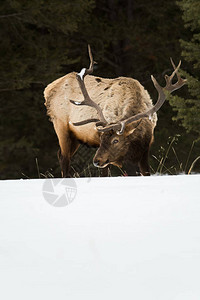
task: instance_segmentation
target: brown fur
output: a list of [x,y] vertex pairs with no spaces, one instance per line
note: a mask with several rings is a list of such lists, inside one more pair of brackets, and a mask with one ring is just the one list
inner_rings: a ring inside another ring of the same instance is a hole
[[[100,134],[95,127],[95,123],[90,123],[80,126],[75,126],[72,124],[89,118],[98,118],[96,110],[94,108],[86,106],[75,106],[68,100],[82,101],[83,97],[76,78],[76,73],[72,72],[56,80],[47,86],[44,92],[45,100],[45,104],[47,108],[47,112],[50,117],[59,140],[60,150],[59,158],[63,177],[69,176],[69,168],[71,158],[78,148],[80,141],[99,148],[94,158],[94,164],[99,167],[104,167],[111,164],[122,166],[124,160],[131,159],[134,163],[138,163],[142,174],[149,175],[148,154],[150,145],[153,140],[153,132],[156,125],[157,117],[155,113],[151,121],[146,118],[139,122],[134,122],[128,125],[123,135],[118,135],[112,130],[108,132]],[[153,106],[149,94],[138,81],[131,78],[121,77],[114,79],[108,79],[87,75],[85,78],[85,84],[88,92],[92,100],[100,105],[108,125],[149,109]],[[112,142],[117,139],[118,142]]]

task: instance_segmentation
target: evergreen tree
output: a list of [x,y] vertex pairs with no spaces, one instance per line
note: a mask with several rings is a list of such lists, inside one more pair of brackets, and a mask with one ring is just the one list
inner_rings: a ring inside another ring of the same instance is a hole
[[[150,78],[150,74],[154,75],[162,85],[162,72],[169,68],[169,57],[180,57],[180,50],[179,39],[183,34],[183,29],[180,10],[175,0],[167,2],[163,0],[69,0],[65,1],[59,0],[34,0],[30,1],[20,0],[2,0],[0,10],[0,32],[2,41],[0,51],[0,130],[1,134],[0,145],[0,178],[21,178],[23,173],[32,178],[38,177],[35,159],[38,158],[39,169],[43,173],[51,167],[54,176],[61,176],[56,156],[58,141],[51,124],[48,120],[44,106],[43,91],[47,84],[71,71],[78,71],[83,67],[88,65],[87,44],[91,44],[95,60],[99,62],[93,74],[106,77],[128,76],[138,79],[150,93],[153,99],[158,98]],[[156,131],[156,142],[153,146],[158,148],[168,137],[174,133],[174,125],[171,119],[172,111],[167,101],[159,113],[159,121]],[[87,154],[92,159],[92,153],[85,149],[75,160],[81,164],[81,176],[86,175],[83,171]]]
[[53,80],[65,74],[66,69],[70,70],[70,65],[79,60],[79,57],[73,60],[71,35],[78,31],[79,22],[83,25],[93,7],[93,1],[89,0],[70,0],[66,1],[58,0],[54,1],[46,0],[34,0],[30,1],[22,0],[17,0],[9,1],[1,0],[0,17],[0,33],[1,37],[0,62],[0,108],[1,112],[0,127],[1,136],[0,143],[0,178],[18,178],[23,177],[22,172],[29,177],[38,177],[35,159],[37,156],[40,164],[48,169],[48,166],[55,166],[54,161],[57,163],[55,152],[55,147],[57,147],[57,141],[51,125],[46,116],[46,111],[44,106],[43,91],[45,86]]
[[176,120],[181,120],[181,124],[186,128],[188,132],[194,132],[199,139],[200,135],[200,79],[199,75],[200,69],[200,4],[199,0],[183,0],[178,3],[183,11],[183,19],[185,23],[185,27],[189,32],[189,38],[180,41],[183,50],[182,55],[188,63],[188,71],[183,73],[188,81],[188,93],[184,98],[176,96],[172,97],[170,101],[171,104],[177,112]]

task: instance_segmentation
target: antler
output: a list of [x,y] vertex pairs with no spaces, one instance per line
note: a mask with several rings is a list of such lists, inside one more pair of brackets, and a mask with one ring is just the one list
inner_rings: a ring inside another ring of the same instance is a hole
[[[187,81],[186,79],[182,79],[178,72],[181,64],[181,60],[176,68],[175,64],[171,58],[171,62],[174,69],[173,73],[169,76],[165,74],[166,85],[163,89],[156,80],[153,75],[151,75],[151,79],[152,79],[154,85],[158,92],[158,99],[155,105],[149,110],[145,112],[137,114],[124,120],[114,124],[101,128],[97,128],[99,132],[104,132],[108,131],[112,129],[116,131],[119,135],[123,134],[126,125],[143,118],[149,117],[149,119],[151,119],[154,113],[158,111],[166,100],[166,94],[174,91],[182,87]],[[172,80],[175,74],[176,74],[178,81],[174,84],[172,84]]]
[[84,79],[87,74],[91,74],[93,71],[93,67],[96,62],[93,59],[93,57],[91,51],[90,45],[88,45],[88,49],[90,60],[90,64],[89,69],[83,68],[80,73],[77,74],[76,77],[83,95],[84,96],[84,100],[81,102],[70,100],[70,102],[76,105],[85,105],[93,107],[97,110],[97,112],[99,119],[89,119],[79,122],[73,123],[73,125],[78,126],[86,124],[90,122],[96,122],[96,126],[105,126],[107,123],[103,115],[103,113],[99,105],[92,100],[89,95],[85,86]]
[[[175,64],[171,58],[172,65],[174,69],[173,73],[169,76],[165,75],[166,87],[161,87],[156,80],[152,74],[151,77],[154,85],[158,92],[158,99],[155,105],[149,110],[145,112],[139,113],[133,116],[119,122],[107,126],[107,122],[104,117],[101,109],[99,105],[92,100],[89,95],[85,86],[84,79],[87,74],[91,74],[93,71],[93,67],[95,63],[91,51],[90,45],[88,45],[88,49],[90,60],[90,64],[89,69],[83,68],[81,72],[76,75],[80,88],[85,99],[81,102],[70,100],[70,102],[76,105],[86,105],[96,108],[99,119],[89,119],[78,122],[72,124],[78,126],[86,124],[90,122],[96,122],[96,127],[99,132],[105,132],[111,130],[115,130],[120,136],[124,132],[126,125],[127,125],[135,121],[140,120],[147,117],[150,119],[152,118],[153,114],[159,110],[165,101],[168,94],[182,87],[188,80],[182,78],[178,73],[181,64],[181,60],[176,68]],[[175,74],[176,74],[178,81],[174,84],[172,84],[172,81]]]

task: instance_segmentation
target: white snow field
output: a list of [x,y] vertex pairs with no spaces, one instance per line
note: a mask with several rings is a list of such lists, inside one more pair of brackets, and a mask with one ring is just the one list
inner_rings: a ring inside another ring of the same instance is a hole
[[174,176],[130,177],[104,178],[57,179],[19,180],[0,181],[0,299],[5,300],[108,300],[200,300],[200,175],[181,175]]

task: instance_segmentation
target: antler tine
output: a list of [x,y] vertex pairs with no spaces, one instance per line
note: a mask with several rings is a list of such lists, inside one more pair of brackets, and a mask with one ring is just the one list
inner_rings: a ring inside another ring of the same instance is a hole
[[[126,125],[143,118],[149,117],[149,119],[151,119],[153,114],[159,110],[165,101],[166,99],[166,94],[168,94],[164,92],[168,92],[170,93],[182,87],[187,81],[186,79],[182,79],[178,72],[181,64],[181,60],[179,63],[177,67],[176,67],[171,58],[171,62],[172,64],[174,69],[173,73],[169,76],[166,75],[165,78],[166,82],[166,86],[163,88],[159,85],[157,81],[154,77],[155,76],[151,75],[151,78],[154,85],[158,92],[158,99],[155,105],[149,110],[143,113],[136,114],[136,115],[126,119],[118,123],[113,124],[105,127],[103,128],[98,128],[98,131],[103,132],[105,132],[112,129],[117,131],[118,134],[123,134]],[[174,84],[172,84],[172,80],[175,74],[177,75],[178,81]]]
[[92,54],[90,45],[88,43],[88,51],[90,60],[90,64],[89,69],[86,70],[87,74],[89,74],[93,73],[93,70],[94,64],[98,64],[93,60],[93,55]]
[[88,45],[88,49],[90,60],[90,65],[88,69],[84,68],[78,73],[76,75],[77,80],[79,84],[79,86],[84,97],[84,99],[82,102],[71,100],[69,101],[72,103],[76,105],[86,105],[92,107],[94,107],[97,111],[97,112],[99,119],[88,119],[80,122],[74,123],[73,124],[73,125],[78,126],[86,124],[92,122],[96,122],[100,121],[101,125],[106,125],[107,123],[103,115],[103,113],[99,105],[92,100],[89,95],[86,88],[84,81],[85,76],[92,73],[93,71],[93,67],[96,62],[93,59],[93,58],[90,45]]
[[173,79],[175,72],[178,80],[178,81],[183,80],[178,72],[179,69],[181,65],[181,59],[179,62],[178,66],[176,67],[174,63],[172,58],[170,58],[171,63],[174,69],[174,71],[171,76]]
[[178,66],[176,67],[171,57],[170,59],[171,63],[174,69],[174,70],[170,76],[166,75],[165,76],[166,84],[170,84],[175,74],[176,74],[178,79],[180,79],[180,75],[177,73],[181,65],[181,59],[179,62]]
[[[172,74],[170,76],[166,75],[165,74],[166,85],[165,89],[171,92],[179,88],[186,83],[187,80],[181,78],[180,73],[179,75],[178,71],[181,65],[181,59],[179,62],[178,66],[176,67],[172,59],[173,58],[170,58],[172,66],[173,66],[174,70]],[[178,81],[174,84],[172,84],[172,81],[175,74],[176,74]]]

